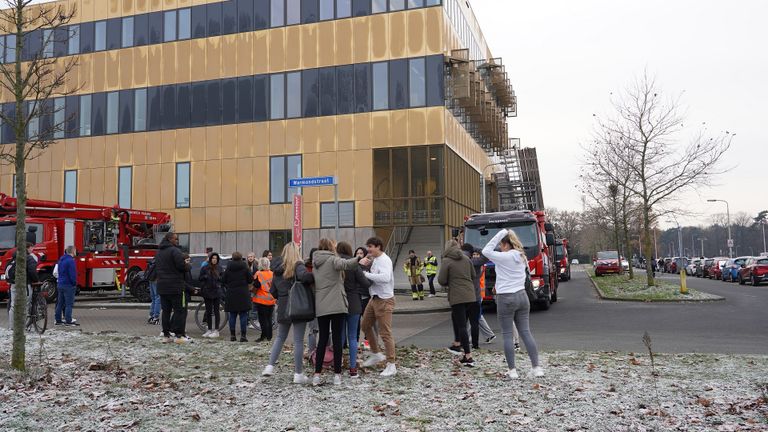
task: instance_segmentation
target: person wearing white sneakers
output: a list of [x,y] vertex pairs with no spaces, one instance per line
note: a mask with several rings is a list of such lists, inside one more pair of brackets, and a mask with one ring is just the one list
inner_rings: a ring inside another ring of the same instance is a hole
[[208,330],[204,333],[202,337],[207,338],[218,338],[220,325],[220,300],[223,293],[223,289],[221,281],[223,272],[220,262],[220,256],[216,253],[210,253],[206,265],[200,271],[199,280],[202,284],[201,294],[204,300],[206,321]]
[[[519,334],[525,345],[531,361],[533,376],[540,377],[545,374],[539,363],[537,346],[529,327],[530,303],[525,289],[528,261],[521,242],[515,232],[501,229],[482,250],[482,254],[495,263],[496,279],[495,288],[498,318],[502,331],[504,342],[504,351],[508,367],[507,378],[519,378],[515,365],[515,346],[513,338],[514,327],[517,327]],[[498,245],[501,251],[495,250]]]
[[[362,321],[362,328],[370,344],[371,356],[363,363],[363,367],[369,368],[387,360],[387,366],[380,376],[389,377],[397,374],[396,362],[395,341],[392,334],[392,315],[395,307],[394,288],[394,278],[392,261],[383,250],[383,241],[377,237],[371,237],[366,243],[369,255],[360,261],[360,265],[364,268],[370,266],[370,270],[363,273],[372,283],[370,289],[371,299],[365,310]],[[374,328],[378,324],[378,332],[383,340],[386,355],[382,354],[379,346],[378,335]]]

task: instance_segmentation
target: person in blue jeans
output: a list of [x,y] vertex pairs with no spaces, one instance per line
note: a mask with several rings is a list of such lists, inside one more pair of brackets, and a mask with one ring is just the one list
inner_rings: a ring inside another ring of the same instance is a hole
[[[74,246],[69,246],[65,249],[65,253],[58,262],[58,277],[57,284],[58,294],[55,311],[55,325],[60,326],[79,326],[79,323],[72,319],[72,312],[77,284],[77,273],[74,258],[76,254],[76,250]],[[62,313],[63,311],[64,321],[62,321]]]
[[[358,378],[357,362],[358,346],[358,330],[363,310],[362,303],[362,293],[368,293],[371,283],[364,275],[362,270],[359,266],[353,270],[346,270],[344,273],[344,286],[348,303],[348,313],[345,319],[345,325],[342,329],[342,340],[347,342],[349,353],[349,372],[350,378]],[[348,259],[352,258],[352,248],[350,244],[342,241],[337,244],[336,249],[339,256],[343,259]]]

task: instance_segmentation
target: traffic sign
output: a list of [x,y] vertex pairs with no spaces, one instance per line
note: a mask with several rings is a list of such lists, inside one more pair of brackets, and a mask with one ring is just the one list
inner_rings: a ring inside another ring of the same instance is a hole
[[734,247],[734,243],[733,239],[728,239],[727,242],[727,246],[730,248]]
[[331,186],[336,184],[335,177],[331,176],[327,176],[323,177],[315,177],[303,178],[289,179],[289,187],[295,188],[296,187],[310,187]]

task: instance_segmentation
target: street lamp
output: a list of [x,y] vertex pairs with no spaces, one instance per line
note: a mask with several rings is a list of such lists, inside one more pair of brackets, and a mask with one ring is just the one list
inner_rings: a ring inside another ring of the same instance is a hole
[[704,257],[705,257],[704,248],[704,241],[708,239],[706,238],[701,237],[698,239],[701,243],[701,256]]
[[481,213],[486,213],[486,188],[485,171],[490,167],[498,165],[505,165],[505,162],[497,162],[486,165],[483,169],[481,173],[481,200],[482,198],[481,205]]
[[728,240],[729,258],[733,258],[733,242],[731,234],[731,226],[730,219],[729,204],[726,200],[714,199],[708,199],[707,202],[722,202],[726,204],[727,216],[727,224]]
[[768,248],[766,248],[766,241],[765,226],[767,222],[766,220],[762,220],[761,222],[763,239],[763,252],[764,254],[768,254]]

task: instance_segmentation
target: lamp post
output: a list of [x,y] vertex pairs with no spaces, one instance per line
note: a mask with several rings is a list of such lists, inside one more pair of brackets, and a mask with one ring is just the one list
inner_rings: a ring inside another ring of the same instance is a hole
[[768,254],[768,248],[766,248],[766,241],[765,226],[767,221],[766,220],[762,220],[761,222],[763,239],[763,252],[764,254]]
[[704,257],[705,257],[704,248],[704,241],[708,239],[701,237],[698,239],[701,243],[701,256]]
[[687,294],[688,290],[686,280],[686,272],[684,267],[683,254],[683,242],[682,231],[681,227],[676,218],[675,218],[674,222],[677,226],[678,230],[679,254],[679,262],[677,268],[678,272],[680,276],[680,294]]
[[490,167],[498,165],[505,165],[505,162],[497,162],[486,165],[481,173],[481,213],[486,213],[486,188],[485,171]]
[[729,253],[729,258],[733,258],[733,242],[731,234],[731,226],[730,219],[729,204],[726,200],[716,199],[708,199],[707,202],[722,202],[726,204],[727,218],[728,245]]

